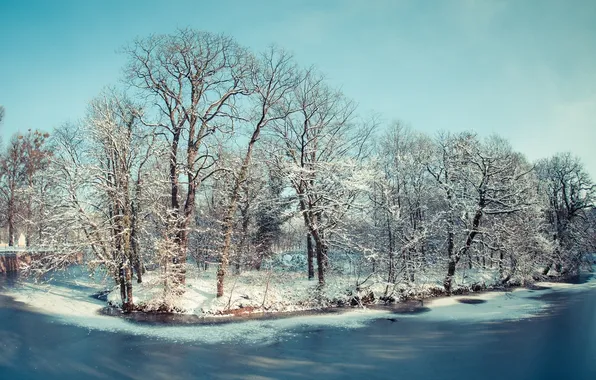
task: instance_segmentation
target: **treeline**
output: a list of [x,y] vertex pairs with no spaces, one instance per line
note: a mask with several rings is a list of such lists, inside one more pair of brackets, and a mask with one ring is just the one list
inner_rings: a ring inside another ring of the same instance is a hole
[[328,275],[352,273],[360,284],[368,280],[386,283],[386,296],[400,283],[416,283],[421,273],[440,270],[445,291],[452,292],[455,273],[461,267],[494,269],[501,284],[525,281],[539,275],[575,276],[585,261],[584,254],[595,251],[595,186],[580,161],[570,154],[559,154],[532,164],[501,137],[480,138],[473,133],[439,133],[431,137],[397,124],[386,126],[358,115],[355,103],[325,81],[315,69],[299,67],[288,53],[275,47],[257,55],[224,36],[184,29],[172,34],[138,39],[122,50],[129,60],[124,70],[128,90],[107,89],[89,104],[88,112],[82,121],[58,128],[49,135],[33,130],[10,139],[1,158],[1,195],[7,242],[12,245],[17,231],[25,234],[28,244],[48,252],[28,269],[38,274],[67,265],[74,253],[85,252],[89,266],[104,268],[120,286],[123,310],[133,310],[133,281],[141,282],[146,268],[155,268],[166,306],[184,291],[189,255],[194,266],[217,265],[217,296],[222,296],[231,271],[256,270],[299,245],[305,252],[305,274],[323,288]]

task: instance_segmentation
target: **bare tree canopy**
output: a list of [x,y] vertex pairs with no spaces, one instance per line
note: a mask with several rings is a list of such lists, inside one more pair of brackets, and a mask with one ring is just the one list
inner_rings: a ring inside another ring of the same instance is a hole
[[236,98],[249,93],[249,77],[253,60],[250,54],[229,37],[187,29],[183,29],[172,35],[157,35],[137,40],[123,51],[130,58],[126,71],[129,82],[139,90],[141,96],[147,96],[154,110],[147,113],[153,118],[143,122],[161,129],[160,133],[169,145],[169,173],[170,189],[169,230],[168,237],[179,251],[174,256],[173,269],[179,273],[178,281],[184,284],[187,253],[189,225],[195,211],[196,193],[201,184],[216,171],[218,137],[233,130],[234,123],[239,117]]

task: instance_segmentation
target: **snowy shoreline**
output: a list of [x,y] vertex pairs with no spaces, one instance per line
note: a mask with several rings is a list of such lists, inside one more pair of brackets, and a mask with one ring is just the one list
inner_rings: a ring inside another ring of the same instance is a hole
[[[362,305],[329,305],[323,306],[290,304],[284,309],[268,310],[261,308],[239,308],[231,310],[217,310],[223,304],[213,297],[210,311],[198,314],[189,312],[184,313],[162,312],[145,312],[139,311],[127,314],[122,312],[116,305],[94,299],[92,293],[77,294],[73,297],[74,292],[62,287],[48,284],[21,283],[18,289],[3,290],[3,294],[28,305],[37,311],[48,315],[74,317],[103,317],[165,325],[201,325],[224,324],[251,321],[266,321],[301,317],[338,316],[355,311],[385,313],[389,315],[397,315],[420,314],[433,309],[457,305],[462,303],[479,304],[514,292],[573,288],[576,284],[565,282],[550,282],[543,281],[521,286],[499,287],[501,288],[488,287],[478,291],[467,290],[457,295],[443,295],[408,299],[391,303],[376,302]],[[117,300],[118,291],[114,290],[108,295],[108,299]]]
[[[94,330],[144,336],[181,343],[186,342],[201,342],[211,344],[230,343],[265,344],[292,337],[313,328],[328,327],[347,329],[365,328],[372,322],[385,320],[395,322],[407,319],[437,322],[490,323],[539,318],[553,311],[551,303],[541,296],[561,292],[591,291],[596,288],[596,277],[592,276],[587,283],[576,284],[538,282],[534,284],[536,290],[519,288],[508,291],[488,291],[449,297],[439,297],[424,300],[419,308],[416,300],[390,306],[374,305],[363,308],[335,308],[331,310],[255,313],[229,317],[200,317],[196,315],[179,315],[134,313],[127,315],[117,312],[113,316],[102,313],[107,304],[89,296],[99,289],[97,282],[89,279],[64,281],[58,285],[19,283],[14,287],[1,289],[0,293],[24,304],[26,310],[46,315],[58,323]],[[405,311],[395,310],[395,306],[404,307]],[[133,320],[130,316],[140,316],[145,318]]]
[[[223,297],[216,297],[214,286],[215,272],[191,271],[188,276],[183,295],[175,299],[168,299],[163,296],[157,278],[147,274],[143,283],[135,285],[134,300],[137,310],[132,314],[147,314],[180,315],[179,319],[206,320],[230,319],[234,320],[284,318],[295,315],[312,314],[326,314],[357,309],[386,310],[397,313],[419,313],[423,308],[458,304],[460,300],[472,298],[479,302],[520,289],[560,288],[574,285],[566,283],[564,278],[552,278],[550,282],[528,282],[523,285],[498,285],[498,274],[493,270],[463,271],[462,275],[454,279],[457,284],[451,295],[447,295],[440,282],[441,273],[428,272],[417,284],[399,284],[387,294],[387,283],[376,280],[365,286],[348,288],[345,283],[358,283],[355,279],[344,276],[329,276],[324,288],[320,289],[314,281],[305,279],[303,274],[298,272],[265,273],[248,271],[236,276]],[[120,290],[115,286],[107,295],[107,307],[115,309],[104,311],[107,315],[120,315]],[[156,319],[166,317],[146,317]]]

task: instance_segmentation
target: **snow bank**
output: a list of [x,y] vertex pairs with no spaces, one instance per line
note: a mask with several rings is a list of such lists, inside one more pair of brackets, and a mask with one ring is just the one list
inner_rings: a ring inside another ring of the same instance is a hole
[[551,282],[541,281],[543,282],[538,282],[533,285],[535,285],[541,287],[553,288],[562,289],[568,289],[573,287],[577,287],[577,285],[566,283]]
[[[482,322],[495,321],[518,320],[536,317],[547,314],[550,305],[548,302],[532,298],[538,294],[526,291],[515,291],[513,292],[490,292],[476,296],[461,296],[442,299],[437,300],[428,304],[432,311],[421,315],[421,319],[436,320],[453,320],[471,322]],[[460,300],[477,300],[486,302],[474,303],[461,303]]]
[[145,325],[131,322],[125,319],[102,315],[98,313],[103,305],[77,290],[71,289],[48,290],[48,286],[26,285],[6,293],[18,301],[26,303],[38,311],[52,316],[59,322],[77,326],[92,330],[96,330],[125,333],[133,335],[143,335],[165,340],[183,342],[226,343],[267,343],[281,339],[288,339],[297,334],[296,329],[307,327],[319,328],[326,327],[349,329],[360,328],[366,326],[368,322],[389,314],[386,310],[353,310],[343,313],[304,316],[273,320],[260,320],[211,325],[173,326],[165,326]]
[[[351,329],[364,327],[374,320],[395,316],[388,310],[377,310],[357,309],[342,313],[311,315],[270,320],[254,320],[212,325],[165,326],[147,325],[111,316],[99,315],[99,311],[105,304],[89,297],[89,284],[83,282],[84,286],[64,286],[24,284],[5,293],[41,312],[51,315],[56,321],[89,329],[124,333],[134,335],[143,335],[171,341],[215,343],[266,343],[288,339],[309,329],[321,327]],[[474,295],[435,299],[423,302],[430,308],[430,312],[415,314],[400,314],[397,318],[414,318],[437,321],[460,321],[474,323],[523,319],[546,315],[550,309],[548,302],[536,299],[537,295],[559,292],[583,291],[596,288],[596,277],[585,283],[577,285],[542,283],[543,290],[520,289],[510,292],[487,292]],[[188,286],[189,291],[180,304],[188,306],[188,312],[198,312],[213,311],[229,301],[233,304],[254,300],[260,303],[264,294],[263,283],[247,274],[245,279],[237,281],[235,289],[218,300],[208,290],[214,283],[210,277],[190,279]],[[271,281],[267,299],[270,307],[287,302],[287,292],[296,295],[311,291],[314,283],[306,281],[297,281],[284,287]],[[346,290],[330,282],[328,291],[330,296]],[[473,299],[487,302],[474,304],[459,303],[463,299]],[[142,288],[137,286],[134,293],[143,295]],[[250,279],[257,281],[254,287],[250,287]]]
[[[187,274],[184,294],[179,299],[171,300],[164,297],[163,287],[160,283],[156,274],[148,273],[144,279],[144,284],[133,284],[133,299],[135,304],[140,306],[145,310],[157,310],[165,303],[173,309],[182,311],[182,313],[203,316],[224,315],[246,310],[265,312],[289,312],[319,309],[329,306],[335,306],[339,303],[348,303],[351,297],[349,293],[357,293],[345,285],[353,282],[345,277],[330,276],[322,292],[317,290],[317,281],[305,279],[303,273],[255,272],[245,272],[241,274],[227,277],[224,295],[220,298],[216,297],[216,271],[200,272],[191,269]],[[110,304],[120,306],[121,302],[119,288],[115,287],[108,297]]]
[[[547,301],[536,299],[540,295],[558,292],[580,292],[596,288],[596,276],[592,276],[588,281],[580,284],[541,282],[534,284],[543,290],[536,290],[520,288],[507,292],[487,292],[473,295],[446,297],[424,302],[432,311],[428,313],[420,314],[418,318],[434,320],[452,320],[474,322],[481,322],[505,320],[515,320],[539,317],[548,314],[551,306]],[[462,304],[460,300],[474,300],[487,301],[474,304]]]

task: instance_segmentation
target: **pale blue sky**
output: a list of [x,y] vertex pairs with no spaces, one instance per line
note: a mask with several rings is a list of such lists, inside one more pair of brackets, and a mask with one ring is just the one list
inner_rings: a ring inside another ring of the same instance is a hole
[[484,135],[496,132],[510,139],[514,146],[534,159],[560,151],[573,151],[585,161],[592,175],[596,178],[596,0],[504,0],[469,0],[267,1],[118,1],[108,0],[52,1],[0,0],[0,103],[6,107],[6,116],[0,130],[4,139],[18,129],[37,128],[46,130],[83,116],[87,103],[106,85],[117,84],[125,58],[115,51],[137,36],[174,31],[178,26],[227,33],[255,51],[276,43],[294,53],[300,63],[317,67],[360,104],[361,114],[377,112],[388,122],[399,118],[417,129],[431,133],[438,130],[474,130]]

